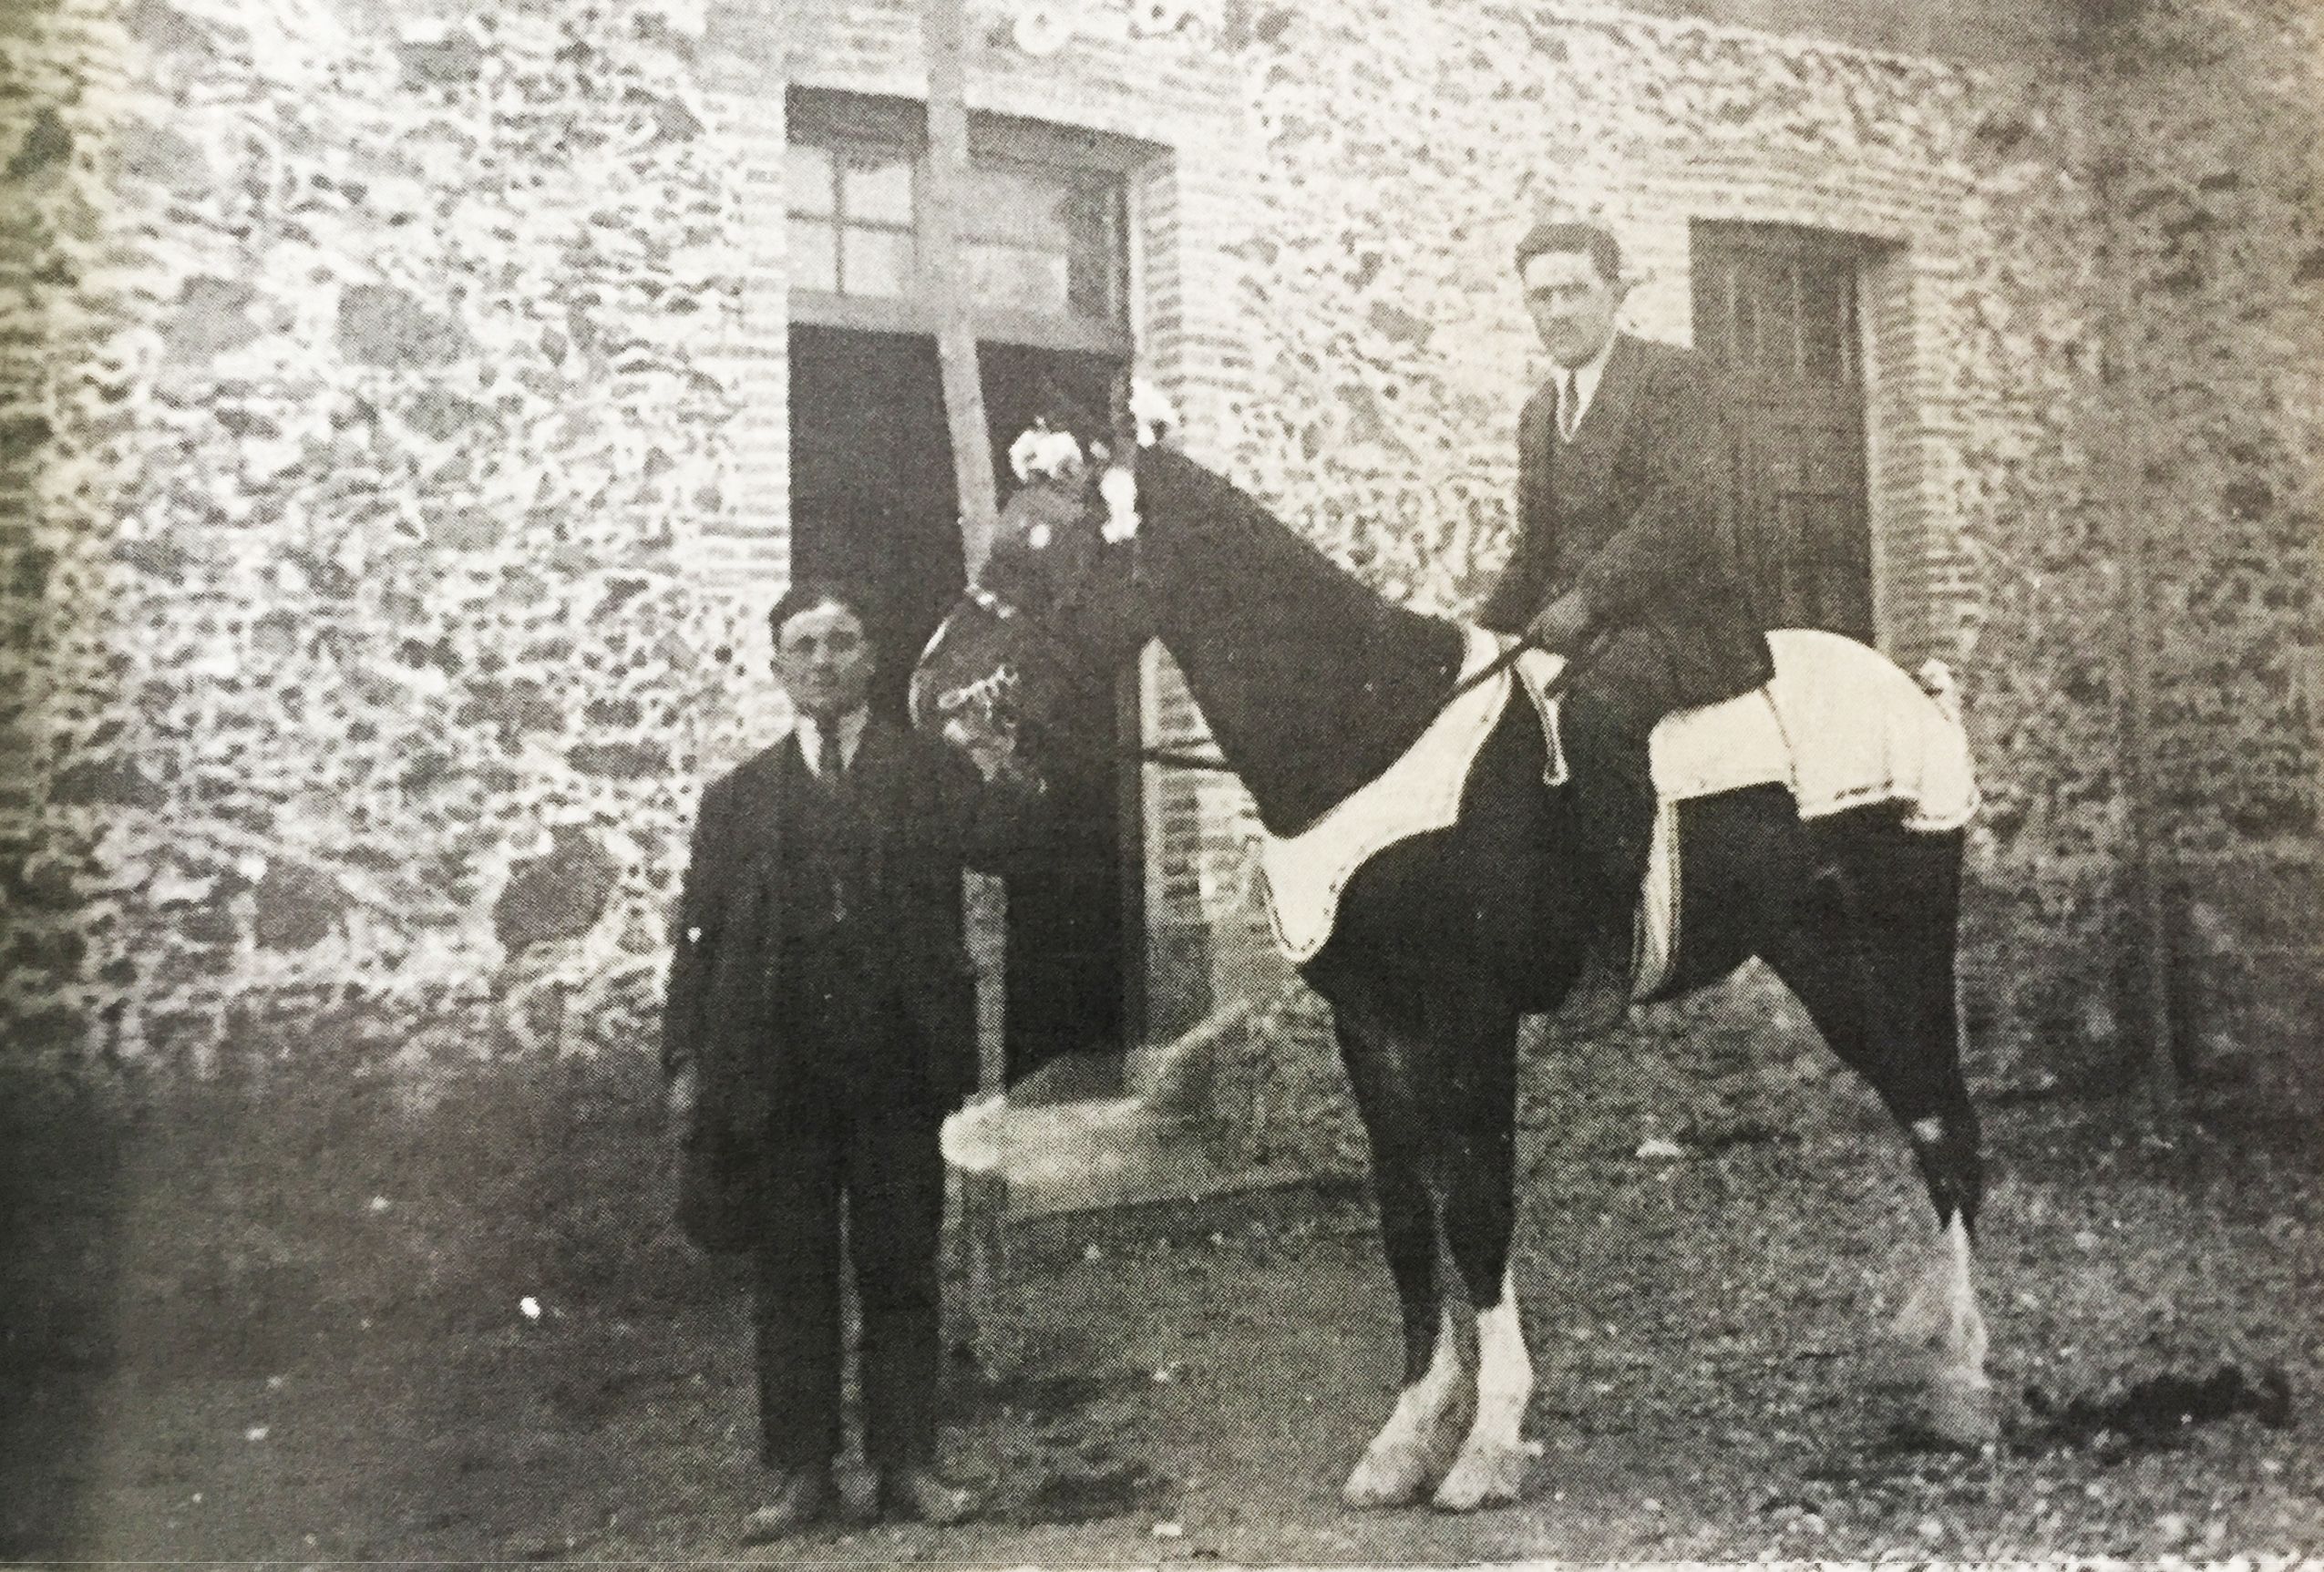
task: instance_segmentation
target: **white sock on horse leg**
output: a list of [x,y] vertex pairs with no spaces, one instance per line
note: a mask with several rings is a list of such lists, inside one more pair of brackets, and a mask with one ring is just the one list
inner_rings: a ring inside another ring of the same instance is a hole
[[1944,1311],[1939,1337],[1940,1373],[1984,1383],[1989,1338],[1975,1290],[1970,1247],[1963,1218],[1957,1212],[1944,1232]]
[[1532,1365],[1525,1343],[1512,1274],[1506,1269],[1498,1304],[1478,1315],[1479,1357],[1477,1415],[1457,1458],[1435,1494],[1435,1503],[1440,1509],[1460,1511],[1516,1500],[1530,1453],[1520,1439],[1524,1415],[1534,1386]]
[[1505,1271],[1499,1304],[1479,1315],[1478,1412],[1475,1433],[1516,1444],[1533,1387],[1533,1371],[1524,1337],[1511,1274]]
[[1469,1394],[1469,1373],[1461,1358],[1454,1313],[1448,1305],[1442,1311],[1432,1361],[1421,1378],[1403,1389],[1393,1413],[1346,1483],[1343,1496],[1352,1506],[1403,1505],[1415,1500],[1443,1473],[1462,1436]]
[[1985,1370],[1990,1341],[1977,1297],[1970,1245],[1964,1219],[1956,1213],[1938,1233],[1914,1289],[1897,1315],[1897,1335],[1925,1361],[1921,1374],[1927,1384],[1928,1420],[1932,1429],[1950,1442],[1980,1445],[1998,1434],[1990,1380]]

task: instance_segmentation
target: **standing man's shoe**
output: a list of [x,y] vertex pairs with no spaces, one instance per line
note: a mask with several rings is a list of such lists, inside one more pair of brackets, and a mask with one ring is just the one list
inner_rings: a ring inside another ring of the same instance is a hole
[[793,1535],[831,1517],[838,1504],[838,1495],[828,1465],[816,1465],[779,1472],[773,1499],[766,1505],[753,1511],[746,1520],[743,1535],[745,1544],[758,1544]]
[[881,1471],[877,1497],[883,1515],[891,1519],[923,1522],[937,1526],[952,1526],[972,1516],[980,1504],[970,1491],[946,1483],[931,1466],[910,1465]]

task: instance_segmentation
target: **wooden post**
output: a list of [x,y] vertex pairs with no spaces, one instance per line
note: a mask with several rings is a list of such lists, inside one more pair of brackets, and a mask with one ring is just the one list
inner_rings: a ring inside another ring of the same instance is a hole
[[[966,28],[962,0],[922,0],[922,39],[929,77],[927,109],[928,154],[919,226],[920,281],[936,316],[942,393],[955,470],[966,571],[972,580],[988,552],[997,519],[997,496],[981,378],[972,284],[964,266],[961,231],[970,166],[965,87]],[[989,1375],[1001,1373],[1015,1358],[1000,1302],[1005,1274],[1006,1179],[999,1176],[970,1175],[961,1183],[961,1219],[969,1300],[956,1317],[955,1344],[972,1347]],[[968,907],[971,948],[978,961],[980,1093],[997,1095],[1004,1088],[1005,1053],[1001,1002],[1005,896],[998,880],[972,874]]]
[[[2096,453],[2106,478],[2102,481],[2120,563],[2113,611],[2118,626],[2115,741],[2125,816],[2121,895],[2129,927],[2130,996],[2116,1002],[2133,1015],[2123,1025],[2142,1060],[2154,1127],[2167,1137],[2176,1127],[2179,1096],[2171,992],[2173,975],[2163,870],[2162,830],[2149,769],[2154,625],[2152,579],[2155,552],[2153,506],[2139,491],[2139,457],[2144,450],[2132,402],[2140,395],[2144,369],[2133,351],[2131,326],[2137,310],[2130,268],[2115,260],[2113,306],[2100,330],[2103,443]],[[2103,134],[2119,142],[2121,134],[2109,123]]]
[[982,391],[972,286],[966,274],[961,232],[970,165],[965,87],[965,25],[962,0],[923,0],[922,32],[929,75],[927,118],[929,153],[920,228],[922,281],[936,314],[943,395],[954,461],[968,571],[973,577],[989,546],[998,509],[990,437]]

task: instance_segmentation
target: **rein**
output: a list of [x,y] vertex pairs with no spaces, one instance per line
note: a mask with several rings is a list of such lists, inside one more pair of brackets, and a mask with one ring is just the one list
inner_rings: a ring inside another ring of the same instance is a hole
[[[1021,623],[1053,652],[1071,650],[1064,641],[1045,627],[1040,618],[1024,614],[1022,610],[985,587],[972,584],[966,591],[968,598],[1002,622]],[[1234,775],[1238,772],[1220,756],[1177,747],[1141,746],[1136,753],[1140,764],[1204,773]],[[1539,647],[1522,635],[1474,673],[1457,682],[1438,705],[1438,714],[1477,687],[1511,669],[1527,651]],[[1601,655],[1609,641],[1603,632],[1578,651],[1543,688],[1544,700],[1556,700]],[[1086,694],[1094,691],[1098,684],[1067,663],[1052,659],[1053,669],[1065,673],[1068,682]]]
[[[1438,704],[1439,714],[1467,694],[1513,667],[1525,652],[1539,647],[1522,636],[1467,678],[1462,679]],[[1542,699],[1555,702],[1603,653],[1609,637],[1601,632],[1575,655],[1543,686]],[[1139,750],[1141,762],[1165,766],[1215,773],[1235,773],[1221,758],[1171,748],[1148,747]]]

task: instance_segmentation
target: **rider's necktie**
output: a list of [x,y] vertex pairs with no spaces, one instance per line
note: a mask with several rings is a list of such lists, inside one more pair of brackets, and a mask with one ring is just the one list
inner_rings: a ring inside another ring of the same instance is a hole
[[1575,373],[1569,368],[1561,368],[1559,375],[1558,406],[1558,427],[1561,439],[1570,441],[1574,437],[1580,415],[1578,383]]

